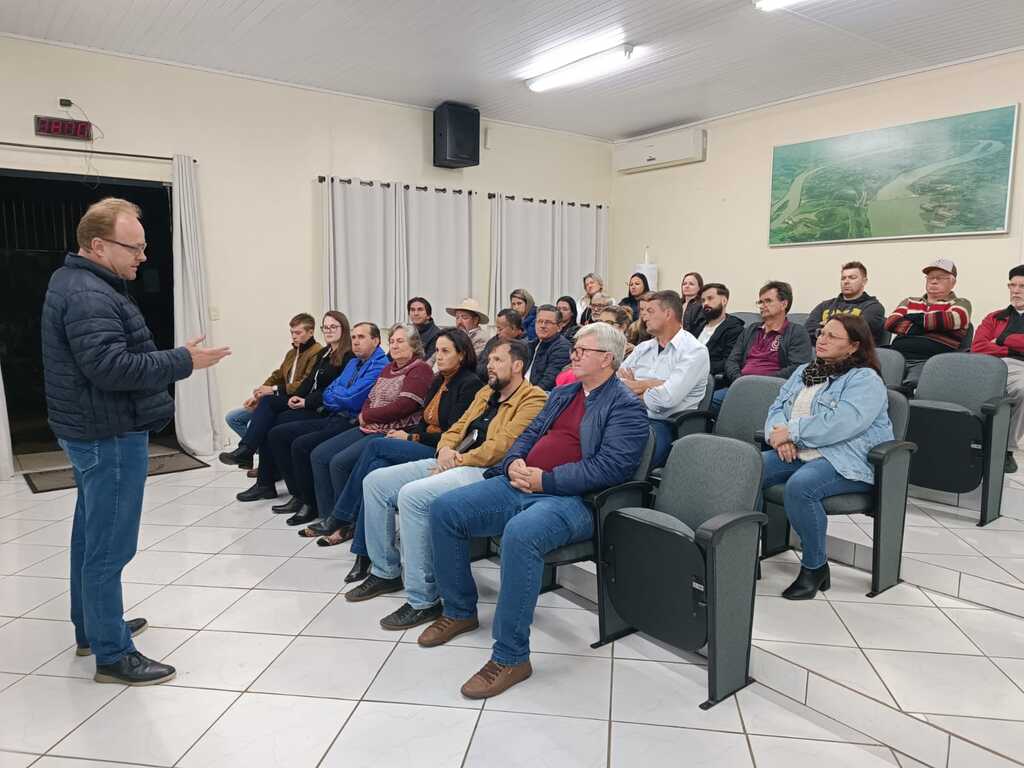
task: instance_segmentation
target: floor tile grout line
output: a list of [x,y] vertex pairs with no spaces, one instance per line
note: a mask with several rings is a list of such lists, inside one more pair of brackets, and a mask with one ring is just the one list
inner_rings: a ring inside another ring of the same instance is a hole
[[179,766],[181,762],[188,754],[216,725],[235,704],[242,699],[244,694],[239,692],[231,702],[189,746],[185,750],[172,764],[172,767]]
[[752,766],[756,767],[757,763],[748,729],[743,715],[742,708],[739,697],[739,691],[732,693],[732,697],[735,701],[735,704],[743,735],[750,757]]

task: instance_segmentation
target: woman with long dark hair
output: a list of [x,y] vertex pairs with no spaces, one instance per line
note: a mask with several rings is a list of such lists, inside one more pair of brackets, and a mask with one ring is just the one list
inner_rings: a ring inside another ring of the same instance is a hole
[[704,281],[701,275],[695,271],[684,274],[681,281],[680,294],[684,304],[683,321],[684,329],[692,332],[702,314],[702,304],[701,295],[704,285]]
[[565,295],[560,297],[556,303],[556,307],[558,311],[558,321],[560,334],[571,341],[579,327],[577,321],[578,311],[576,303],[573,297]]
[[763,489],[785,484],[784,503],[787,516],[802,542],[802,565],[797,579],[782,594],[786,599],[810,599],[831,586],[826,547],[827,517],[822,502],[824,498],[841,494],[870,492],[875,476],[867,455],[876,445],[895,438],[888,412],[888,394],[882,381],[872,332],[861,317],[837,314],[824,325],[816,341],[814,362],[798,366],[769,410],[765,425],[766,440],[772,449],[765,451]]
[[634,320],[639,318],[639,297],[650,291],[648,280],[645,274],[641,272],[635,272],[630,276],[627,289],[627,295],[619,302],[619,306],[628,307],[632,314]]

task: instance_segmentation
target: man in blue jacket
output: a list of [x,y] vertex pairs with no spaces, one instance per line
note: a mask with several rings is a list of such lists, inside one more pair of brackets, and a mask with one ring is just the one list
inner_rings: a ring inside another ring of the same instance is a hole
[[495,696],[531,676],[529,633],[539,592],[545,554],[563,546],[593,536],[593,514],[581,496],[630,480],[638,468],[650,432],[644,406],[615,374],[624,356],[624,334],[608,324],[598,323],[580,328],[572,352],[572,366],[578,381],[553,390],[544,408],[511,447],[503,461],[484,475],[490,478],[440,496],[430,506],[434,568],[444,607],[442,616],[418,637],[419,645],[433,648],[477,627],[477,592],[470,567],[469,544],[472,538],[502,535],[501,586],[493,627],[492,659],[462,686],[462,694],[475,700]]
[[121,572],[136,553],[148,462],[148,433],[163,428],[173,416],[174,404],[167,387],[217,363],[231,352],[228,348],[204,348],[200,336],[173,350],[158,351],[141,312],[127,290],[127,281],[135,280],[145,258],[146,243],[140,208],[125,200],[109,197],[90,206],[77,226],[78,254],[70,254],[50,279],[42,313],[42,350],[49,425],[72,464],[78,493],[71,537],[70,599],[78,656],[96,655],[96,682],[146,686],[173,679],[176,669],[149,659],[137,651],[131,638],[147,627],[146,619],[123,620]]
[[275,513],[294,514],[315,499],[314,482],[309,454],[321,443],[353,427],[364,402],[388,359],[380,344],[380,330],[374,323],[363,322],[353,326],[351,334],[353,357],[323,393],[322,419],[282,423],[272,428],[267,435],[267,447],[261,460],[256,484],[235,497],[244,502],[276,498],[276,474],[282,476],[292,497],[288,502],[272,507]]
[[546,304],[537,308],[535,325],[537,338],[531,343],[532,359],[528,367],[526,378],[533,384],[546,391],[551,391],[555,386],[555,378],[568,366],[571,342],[561,334],[558,322],[558,310],[554,305]]

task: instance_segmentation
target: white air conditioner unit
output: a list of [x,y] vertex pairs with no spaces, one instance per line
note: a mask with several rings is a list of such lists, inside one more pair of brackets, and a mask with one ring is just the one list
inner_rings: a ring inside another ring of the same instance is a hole
[[613,166],[615,171],[628,174],[655,169],[704,161],[706,157],[706,131],[702,129],[689,129],[622,143],[615,146],[613,152]]

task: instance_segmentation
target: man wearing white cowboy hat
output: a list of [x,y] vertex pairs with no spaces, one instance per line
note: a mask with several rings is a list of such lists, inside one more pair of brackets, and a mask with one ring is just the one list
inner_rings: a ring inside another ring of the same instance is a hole
[[479,302],[472,298],[466,298],[458,306],[446,308],[447,313],[455,318],[456,326],[466,332],[472,342],[475,352],[479,356],[482,352],[489,336],[480,324],[486,325],[490,320],[482,310]]

